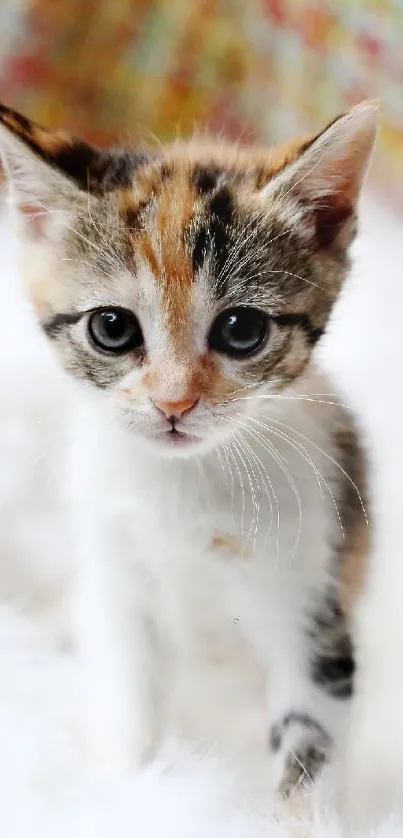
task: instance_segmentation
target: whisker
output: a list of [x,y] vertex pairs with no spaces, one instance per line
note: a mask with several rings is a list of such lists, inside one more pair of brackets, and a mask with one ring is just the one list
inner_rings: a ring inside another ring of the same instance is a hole
[[335,458],[306,436],[294,428],[289,426],[277,419],[272,420],[289,430],[295,433],[309,444],[311,445],[317,450],[339,470],[348,481],[356,493],[358,499],[367,525],[369,522],[362,496],[356,484],[348,473]]
[[267,268],[262,271],[252,275],[248,275],[247,279],[249,282],[262,276],[267,276],[268,273],[273,274],[281,274],[294,277],[311,286],[320,290],[326,294],[330,297],[332,297],[331,292],[326,288],[315,282],[314,281],[285,269],[271,269]]
[[241,472],[233,449],[234,445],[234,441],[230,439],[228,446],[228,452],[231,456],[239,479],[239,483],[242,495],[241,525],[241,533],[242,539],[244,536],[245,505],[246,503],[245,490],[243,484]]
[[238,454],[244,467],[249,484],[251,494],[253,509],[253,514],[248,533],[246,537],[246,543],[248,543],[255,522],[256,510],[257,508],[255,491],[252,479],[249,471],[247,462],[245,462],[243,455],[244,453],[242,447],[240,438],[240,434],[235,433],[234,438],[234,443],[237,448]]
[[277,399],[290,400],[298,400],[315,403],[316,404],[324,404],[337,407],[340,407],[351,411],[351,407],[339,401],[331,401],[317,398],[315,394],[307,394],[309,395],[300,394],[294,395],[286,393],[287,394],[279,393],[271,393],[269,394],[259,394],[251,396],[242,396],[238,398],[233,398],[231,402],[242,401],[252,401],[256,399],[266,399],[273,400]]
[[298,488],[290,472],[285,463],[284,459],[278,451],[274,444],[269,441],[266,436],[255,429],[246,424],[242,423],[245,429],[272,457],[284,475],[295,497],[298,509],[298,527],[296,539],[291,552],[295,554],[299,543],[302,527],[302,507],[301,500]]
[[273,502],[270,493],[270,488],[277,505],[278,505],[277,499],[267,470],[261,460],[257,453],[248,442],[244,438],[244,444],[256,464],[259,471],[268,501],[270,514],[270,517],[264,541],[265,544],[272,529],[274,518]]
[[323,497],[321,482],[322,481],[330,497],[335,510],[343,539],[345,536],[345,532],[338,505],[337,504],[336,499],[329,483],[314,463],[307,450],[299,441],[292,438],[287,434],[272,426],[259,421],[253,417],[250,417],[250,419],[266,430],[282,439],[292,447],[313,469],[319,488],[322,499]]
[[248,463],[257,488],[256,494],[252,489],[252,479],[250,481],[254,511],[254,516],[251,525],[251,530],[253,525],[253,520],[255,525],[254,529],[253,550],[256,550],[256,542],[259,524],[259,520],[261,504],[261,491],[260,484],[251,460],[246,443],[241,431],[240,432],[240,438],[242,441],[242,449]]
[[223,460],[221,454],[221,450],[222,444],[218,444],[215,450],[219,461],[225,485],[228,491],[230,491],[230,487],[228,482]]
[[234,516],[234,475],[232,470],[228,452],[228,448],[227,443],[223,441],[222,443],[223,452],[227,463],[230,476],[230,488],[231,504],[232,516]]
[[341,464],[328,452],[320,447],[319,445],[300,431],[274,417],[270,417],[269,421],[281,426],[282,427],[296,435],[312,446],[324,457],[335,466],[351,485],[355,492],[359,501],[367,526],[369,524],[368,517],[361,493],[355,482]]

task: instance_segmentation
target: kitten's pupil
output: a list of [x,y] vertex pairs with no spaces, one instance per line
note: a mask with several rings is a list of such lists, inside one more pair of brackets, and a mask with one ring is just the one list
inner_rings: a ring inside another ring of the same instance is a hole
[[246,306],[229,309],[219,315],[213,325],[209,339],[210,347],[216,351],[235,357],[249,355],[260,347],[267,336],[268,330],[268,319],[266,314],[258,309]]
[[143,339],[139,323],[132,313],[121,309],[109,309],[107,310],[99,310],[92,313],[89,320],[88,329],[91,340],[96,347],[108,352],[119,353],[127,352],[142,346]]

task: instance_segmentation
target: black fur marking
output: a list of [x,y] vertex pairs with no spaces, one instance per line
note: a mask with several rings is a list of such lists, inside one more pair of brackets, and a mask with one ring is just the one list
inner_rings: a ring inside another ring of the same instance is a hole
[[102,390],[112,386],[123,377],[127,369],[124,365],[122,358],[107,358],[95,355],[85,348],[86,347],[74,339],[72,333],[66,333],[66,339],[72,350],[68,365],[68,370],[77,378],[88,381],[94,386]]
[[212,164],[209,166],[205,166],[199,165],[195,166],[192,179],[195,187],[201,195],[205,195],[211,192],[216,188],[218,180],[222,171],[216,166]]
[[317,721],[307,713],[294,710],[286,714],[281,721],[272,726],[269,738],[269,744],[274,753],[278,751],[281,746],[282,739],[285,731],[294,724],[296,724],[308,729],[315,731],[323,737],[328,739],[328,735]]
[[217,219],[212,219],[210,226],[210,234],[213,245],[214,253],[215,274],[217,279],[220,278],[220,283],[219,287],[220,295],[224,293],[223,273],[229,256],[230,246],[230,238],[227,228]]
[[[117,188],[131,185],[134,174],[139,168],[152,162],[154,158],[149,152],[140,152],[128,151],[120,149],[114,149],[106,153],[107,155],[104,166],[101,166],[100,177],[100,187],[103,192],[112,191]],[[97,174],[95,169],[94,174],[94,179]]]
[[53,154],[45,155],[44,159],[52,165],[59,167],[67,176],[71,178],[80,186],[84,189],[90,188],[94,170],[101,175],[100,180],[102,180],[106,170],[107,162],[107,157],[105,153],[97,150],[84,142],[73,140],[71,144],[67,143]]
[[322,726],[312,717],[308,713],[292,710],[283,718],[282,723],[283,731],[293,724],[298,724],[304,727],[316,730],[317,731],[326,736],[327,735]]
[[226,279],[224,275],[224,269],[229,257],[230,249],[230,235],[231,225],[233,218],[233,205],[231,193],[225,186],[213,197],[210,203],[211,218],[208,229],[213,248],[215,273],[216,279],[219,280],[217,287],[217,295],[220,299],[226,292]]
[[212,254],[214,258],[214,271],[216,279],[220,279],[217,288],[218,297],[222,297],[225,292],[225,282],[224,271],[230,252],[230,235],[226,226],[222,224],[218,218],[212,217],[203,224],[196,233],[193,245],[192,259],[194,270],[197,270],[201,268],[209,254]]
[[120,187],[130,186],[135,171],[152,160],[151,156],[145,153],[139,153],[117,149],[106,151],[96,149],[78,141],[77,147],[67,146],[65,152],[55,156],[55,163],[84,190],[99,194],[112,191]]
[[324,332],[323,328],[318,328],[314,327],[307,313],[290,313],[274,316],[273,318],[280,327],[285,326],[296,326],[304,330],[306,333],[310,344],[313,345],[321,338]]
[[0,117],[6,118],[4,120],[5,124],[9,127],[7,120],[7,117],[11,117],[15,122],[20,124],[24,131],[30,134],[32,129],[32,122],[23,115],[8,107],[0,103]]
[[84,313],[78,312],[70,313],[58,314],[48,321],[41,324],[43,330],[49,339],[56,339],[60,334],[63,329],[69,326],[74,325],[80,320]]
[[233,203],[230,191],[225,187],[218,191],[212,199],[210,203],[210,212],[219,220],[222,225],[228,226],[231,224],[233,216]]
[[354,660],[352,642],[348,632],[347,620],[339,605],[329,600],[326,604],[322,613],[315,616],[310,636],[314,642],[315,651],[311,664],[311,676],[314,683],[336,699],[346,699],[352,697],[354,686],[355,664]]
[[192,259],[194,272],[201,269],[207,257],[209,245],[211,246],[211,237],[210,237],[207,229],[203,226],[197,231],[193,247]]
[[315,684],[322,687],[335,698],[345,699],[351,697],[353,693],[353,678],[355,669],[355,665],[351,653],[347,651],[346,655],[338,657],[317,657],[314,661],[312,667],[312,677]]
[[33,151],[35,155],[54,168],[58,168],[82,189],[97,194],[110,191],[121,186],[130,185],[135,169],[155,158],[150,153],[129,151],[120,149],[103,150],[93,146],[73,136],[69,137],[42,128],[10,108],[0,105],[0,121]]
[[327,735],[320,724],[311,716],[307,713],[302,713],[298,710],[291,710],[283,719],[282,724],[284,730],[292,725],[296,724],[311,728],[318,731],[320,733]]

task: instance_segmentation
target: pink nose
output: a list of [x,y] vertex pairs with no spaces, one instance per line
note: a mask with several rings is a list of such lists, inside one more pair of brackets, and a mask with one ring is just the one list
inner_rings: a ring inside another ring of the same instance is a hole
[[190,411],[197,403],[198,399],[193,398],[183,399],[184,400],[170,402],[158,401],[153,402],[156,408],[163,413],[164,413],[167,419],[175,418],[177,419],[182,417],[186,413]]

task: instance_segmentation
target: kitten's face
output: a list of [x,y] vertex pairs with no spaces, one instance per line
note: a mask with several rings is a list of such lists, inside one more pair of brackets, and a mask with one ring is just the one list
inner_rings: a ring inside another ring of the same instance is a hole
[[270,152],[199,143],[178,144],[154,155],[127,153],[101,153],[64,135],[49,134],[4,108],[0,120],[7,129],[5,147],[14,195],[23,222],[25,282],[40,323],[69,371],[102,393],[129,429],[164,454],[185,456],[210,449],[237,431],[259,404],[262,387],[268,394],[285,389],[301,375],[322,332],[348,266],[347,252],[354,230],[355,205],[374,135],[375,108],[365,104],[340,120],[319,137]]

